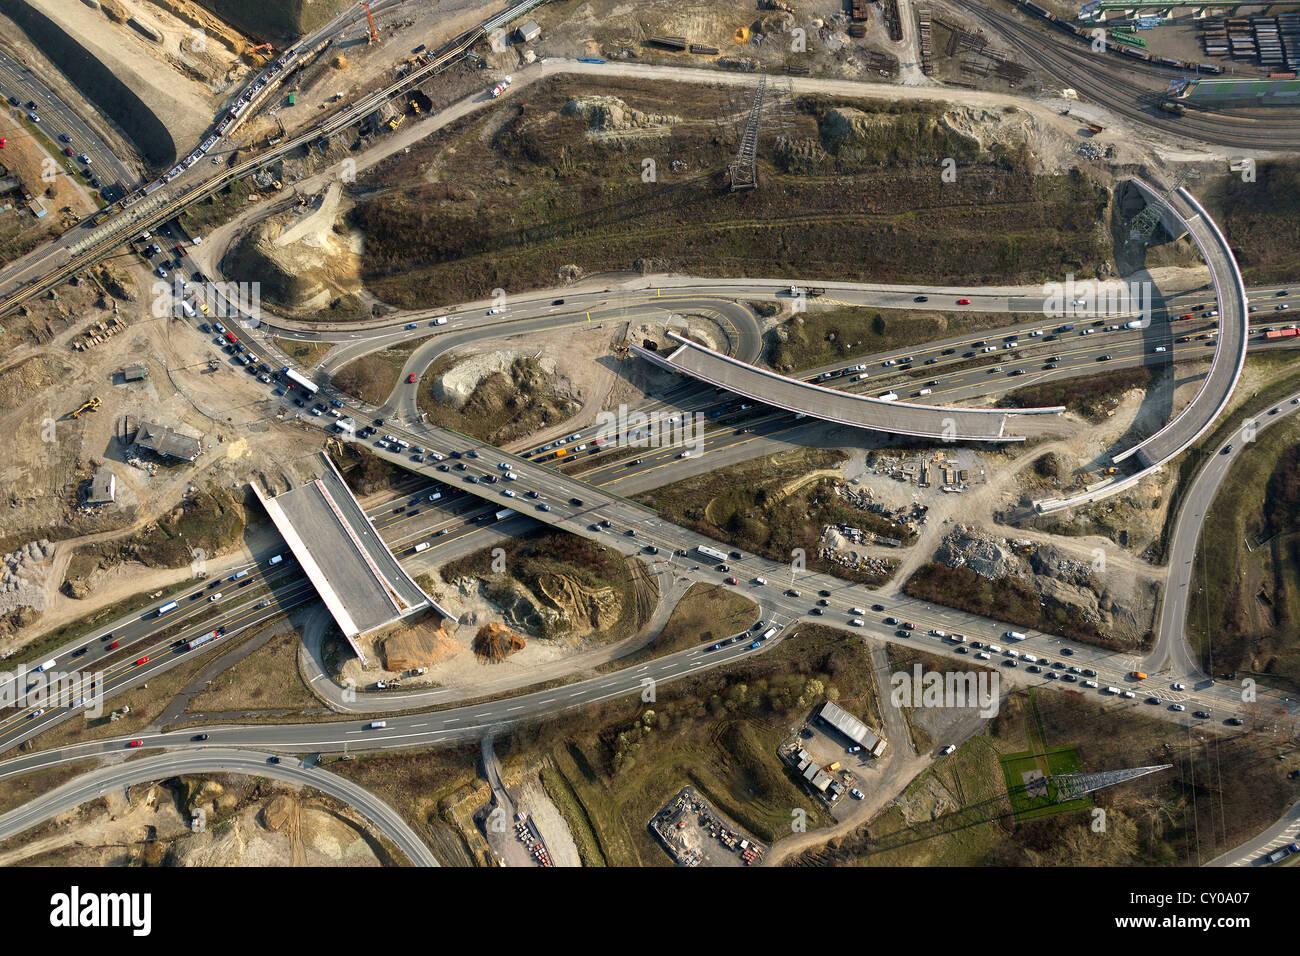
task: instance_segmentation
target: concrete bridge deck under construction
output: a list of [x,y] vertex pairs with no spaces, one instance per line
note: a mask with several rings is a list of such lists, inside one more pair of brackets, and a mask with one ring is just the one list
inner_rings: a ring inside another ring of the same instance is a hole
[[305,485],[271,498],[254,483],[254,491],[355,652],[365,662],[365,655],[355,638],[430,607],[450,618],[455,616],[435,604],[404,571],[325,454],[322,476]]
[[1058,414],[1065,410],[1062,406],[1015,409],[972,408],[921,405],[855,394],[798,380],[734,359],[669,331],[668,336],[680,345],[667,357],[633,344],[632,352],[654,363],[762,403],[830,422],[889,433],[954,441],[1023,442],[1024,436],[1008,435],[1005,427],[1008,416]]

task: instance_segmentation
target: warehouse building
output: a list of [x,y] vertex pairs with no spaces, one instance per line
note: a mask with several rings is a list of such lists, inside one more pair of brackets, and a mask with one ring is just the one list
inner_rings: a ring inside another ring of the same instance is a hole
[[1191,108],[1210,110],[1232,108],[1273,107],[1300,107],[1300,79],[1203,78],[1190,81],[1175,96],[1176,100]]
[[874,757],[879,758],[885,751],[887,743],[882,737],[872,731],[857,718],[848,713],[833,702],[828,701],[822,708],[819,715],[821,719],[833,727],[855,744],[859,745]]

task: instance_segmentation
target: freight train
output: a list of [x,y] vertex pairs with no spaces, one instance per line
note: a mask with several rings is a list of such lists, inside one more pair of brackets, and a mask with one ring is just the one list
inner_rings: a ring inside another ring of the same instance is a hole
[[[1220,74],[1224,71],[1221,65],[1178,60],[1168,57],[1155,57],[1150,52],[1122,43],[1106,45],[1107,52],[1178,70],[1193,71],[1199,73]],[[1010,0],[1017,6],[1088,43],[1093,41],[1092,31],[1096,27],[1085,27],[1070,22],[1028,0]]]

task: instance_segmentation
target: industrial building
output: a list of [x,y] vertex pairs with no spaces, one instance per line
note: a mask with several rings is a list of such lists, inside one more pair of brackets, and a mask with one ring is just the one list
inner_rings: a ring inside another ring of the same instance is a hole
[[845,711],[833,702],[828,702],[823,705],[819,715],[821,719],[868,752],[874,757],[879,758],[885,751],[887,743],[882,737],[872,731],[860,720]]
[[134,440],[137,445],[164,457],[193,462],[201,452],[201,444],[199,440],[181,434],[165,426],[151,423],[141,423]]
[[533,20],[529,20],[515,30],[516,38],[516,42],[525,43],[531,42],[539,38],[541,33],[541,27]]
[[1271,107],[1300,107],[1300,79],[1201,78],[1190,81],[1174,94],[1174,99],[1190,108],[1211,110],[1230,108]]

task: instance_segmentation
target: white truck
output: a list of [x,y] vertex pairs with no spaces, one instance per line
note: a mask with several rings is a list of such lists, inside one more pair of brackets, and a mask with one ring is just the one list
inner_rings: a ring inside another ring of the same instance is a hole
[[508,75],[503,78],[503,80],[494,86],[491,92],[492,97],[495,98],[503,94],[507,88],[512,82],[512,77]]

